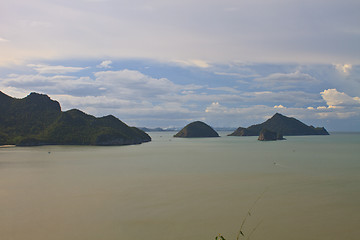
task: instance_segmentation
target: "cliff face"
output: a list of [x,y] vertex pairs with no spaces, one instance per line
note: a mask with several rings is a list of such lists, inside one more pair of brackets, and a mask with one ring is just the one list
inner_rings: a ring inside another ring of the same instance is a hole
[[262,129],[260,132],[258,139],[260,141],[272,141],[281,140],[285,140],[281,134],[267,130],[268,129]]
[[196,121],[191,123],[186,126],[176,134],[175,133],[174,137],[193,138],[210,137],[219,137],[218,133],[208,125],[200,121]]
[[280,114],[276,113],[274,116],[263,123],[251,126],[247,128],[240,128],[231,134],[229,136],[258,136],[263,128],[273,132],[279,133],[285,136],[308,135],[329,135],[325,128],[314,128],[313,126],[309,126],[294,118],[290,118]]
[[113,116],[108,116],[99,118],[86,114],[79,110],[75,109],[64,112],[61,111],[60,104],[56,101],[51,100],[47,95],[33,93],[22,99],[16,99],[8,96],[0,92],[0,110],[2,114],[0,116],[0,144],[12,144],[22,146],[45,145],[53,144],[54,145],[119,145],[136,144],[151,141],[151,137],[139,129],[130,127],[118,119]]

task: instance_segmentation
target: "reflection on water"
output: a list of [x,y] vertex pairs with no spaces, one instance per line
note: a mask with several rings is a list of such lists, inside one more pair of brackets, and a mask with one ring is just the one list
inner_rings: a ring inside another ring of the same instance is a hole
[[149,240],[196,239],[214,239],[220,232],[228,239],[235,239],[242,221],[257,198],[264,192],[244,224],[244,233],[248,234],[260,221],[261,223],[250,239],[302,239],[328,240],[333,239],[358,239],[360,232],[360,165],[360,134],[333,134],[329,136],[287,137],[288,141],[270,142],[258,142],[255,137],[226,137],[206,139],[186,139],[172,138],[172,133],[151,133],[153,141],[142,145],[117,147],[78,147],[50,146],[27,148],[0,148],[0,240],[101,239],[145,239]]

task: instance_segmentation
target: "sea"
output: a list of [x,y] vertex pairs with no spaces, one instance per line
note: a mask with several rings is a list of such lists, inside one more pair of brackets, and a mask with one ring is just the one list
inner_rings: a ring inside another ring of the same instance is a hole
[[152,142],[129,146],[51,146],[29,147],[0,147],[0,240],[120,240],[124,239],[141,240],[209,240],[221,235],[224,239],[281,240],[360,240],[360,133],[332,133],[328,136],[289,136],[283,141],[261,142],[255,137],[229,137],[227,132],[220,132],[221,138],[199,138],[193,139],[173,138],[174,132],[151,132]]

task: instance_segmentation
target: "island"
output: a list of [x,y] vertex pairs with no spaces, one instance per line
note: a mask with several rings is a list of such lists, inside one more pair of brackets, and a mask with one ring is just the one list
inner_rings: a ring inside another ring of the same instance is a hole
[[32,92],[29,95],[22,99],[13,98],[0,91],[0,145],[34,146],[45,145],[101,145],[105,146],[138,144],[151,141],[151,137],[143,131],[135,127],[130,127],[117,118],[111,115],[98,118],[87,114],[77,109],[62,112],[59,102],[52,100],[49,96]]
[[285,140],[285,138],[283,138],[283,135],[279,133],[273,132],[265,128],[261,130],[258,139],[260,141],[272,141],[281,140]]
[[266,129],[269,131],[286,136],[310,135],[330,135],[324,127],[317,127],[309,126],[294,118],[285,116],[279,113],[277,113],[266,121],[260,124],[253,125],[247,128],[240,127],[227,136],[259,136],[262,129]]
[[176,134],[175,133],[174,137],[191,138],[196,138],[215,137],[219,137],[218,133],[211,127],[205,123],[200,121],[196,121],[187,125]]

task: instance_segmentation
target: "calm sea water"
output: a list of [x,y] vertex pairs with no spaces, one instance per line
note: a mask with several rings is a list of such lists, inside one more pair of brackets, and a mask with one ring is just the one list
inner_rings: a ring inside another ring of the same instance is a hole
[[220,232],[227,239],[235,239],[241,224],[249,210],[243,229],[244,235],[250,239],[298,240],[325,240],[337,239],[358,240],[360,235],[360,134],[333,134],[329,136],[310,136],[288,137],[286,141],[268,142],[259,142],[256,137],[228,137],[223,132],[221,138],[195,139],[172,138],[173,133],[151,133],[153,142],[135,146],[107,147],[49,146],[25,148],[0,148],[0,240],[100,240],[138,239],[155,240],[201,240],[214,239]]

